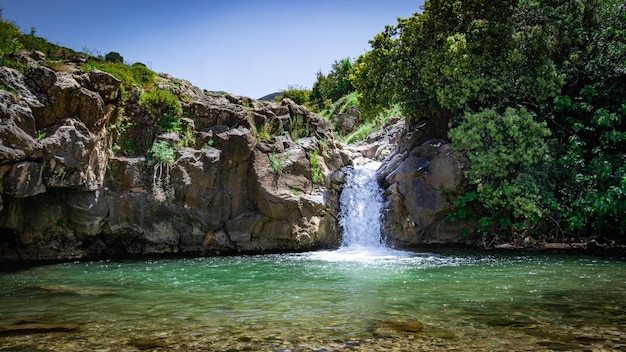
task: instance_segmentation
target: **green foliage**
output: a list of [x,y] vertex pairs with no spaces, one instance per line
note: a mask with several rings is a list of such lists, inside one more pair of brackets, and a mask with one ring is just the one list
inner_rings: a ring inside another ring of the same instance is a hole
[[287,89],[282,91],[280,96],[276,97],[279,99],[286,98],[293,100],[297,104],[301,105],[305,105],[309,103],[311,91],[303,88],[297,87],[288,87]]
[[475,185],[477,189],[459,198],[456,203],[457,211],[448,218],[452,220],[472,217],[470,204],[475,200],[491,215],[480,217],[479,224],[484,227],[488,227],[496,233],[527,233],[545,213],[550,207],[553,198],[548,190],[542,187],[542,178],[547,177],[541,171],[549,160],[547,157],[548,147],[545,139],[550,133],[545,124],[535,121],[532,115],[524,109],[520,110],[508,108],[502,116],[496,110],[486,110],[479,113],[466,113],[463,121],[457,128],[450,131],[450,137],[455,148],[466,152],[472,163],[468,176],[470,183]]
[[361,124],[357,130],[346,136],[339,136],[339,138],[343,143],[349,144],[360,141],[364,141],[368,135],[376,130],[376,124],[372,121],[367,121]]
[[124,155],[128,156],[133,154],[135,149],[133,146],[135,141],[129,138],[127,132],[132,128],[133,124],[130,120],[124,113],[124,108],[118,108],[117,115],[115,122],[107,127],[107,130],[111,132],[114,141],[110,151],[111,156],[115,155],[121,151]]
[[56,222],[56,225],[60,227],[65,228],[67,224],[67,220],[65,218],[61,217],[59,217]]
[[510,223],[518,223],[525,220],[535,220],[543,217],[546,206],[543,201],[547,198],[534,170],[545,166],[549,162],[546,138],[551,134],[545,123],[535,121],[533,114],[524,109],[507,108],[502,115],[494,110],[487,110],[477,113],[467,112],[461,124],[449,132],[453,147],[466,153],[471,161],[471,167],[467,175],[470,183],[476,186],[476,199],[496,218],[510,219]]
[[262,124],[260,128],[257,131],[257,137],[258,137],[260,141],[267,142],[271,140],[274,129],[274,124],[273,120],[267,120],[266,122]]
[[168,143],[164,141],[159,142],[154,144],[150,150],[149,155],[149,159],[154,163],[169,167],[174,163],[175,159],[175,149],[168,144]]
[[115,52],[110,52],[106,54],[104,58],[106,62],[115,63],[124,63],[124,59],[123,58],[119,53]]
[[319,155],[318,151],[314,150],[315,151],[309,151],[307,154],[309,158],[310,165],[311,171],[311,175],[313,183],[323,183],[324,181],[324,175],[321,169],[321,167],[319,163]]
[[345,96],[344,96],[325,107],[318,113],[330,120],[334,115],[343,113],[350,107],[354,106],[358,107],[359,103],[359,94],[356,92],[352,92]]
[[46,133],[41,131],[42,130],[37,130],[37,140],[42,140],[44,137],[45,139]]
[[0,84],[0,90],[3,90],[8,92],[14,95],[16,95],[19,93],[14,88],[3,85],[5,84]]
[[[191,147],[195,145],[196,141],[194,133],[192,126],[187,124],[182,129],[179,133],[179,134],[181,138],[177,145],[179,147]],[[212,139],[211,139],[206,143],[210,145],[214,144]]]
[[453,1],[433,0],[425,3],[423,12],[407,19],[401,19],[396,27],[390,26],[371,41],[373,49],[358,59],[354,69],[353,82],[362,95],[361,105],[363,114],[373,115],[394,103],[401,103],[405,114],[414,118],[434,118],[462,113],[466,106],[478,111],[479,107],[506,106],[517,100],[532,104],[555,96],[562,84],[562,76],[550,60],[550,36],[539,26],[523,15],[534,7],[533,3],[508,0],[486,6],[483,1]]
[[21,39],[22,34],[21,33],[16,25],[10,22],[5,22],[4,20],[0,20],[0,60],[4,61],[7,56],[22,48],[23,46]]
[[326,101],[334,102],[345,96],[356,90],[350,80],[350,73],[353,67],[353,62],[349,57],[335,62],[334,62],[328,75],[324,75],[320,70],[316,75],[316,80],[310,94],[311,105],[315,107],[315,110],[326,108]]
[[181,127],[182,123],[180,118],[181,117],[176,115],[172,115],[168,113],[164,113],[162,118],[159,121],[159,126],[164,130],[168,132],[177,132],[181,131]]
[[[577,100],[573,101],[568,97],[559,96],[555,101],[555,105],[574,133],[569,136],[558,162],[562,169],[562,178],[559,183],[559,195],[563,198],[562,216],[565,220],[565,230],[571,232],[588,232],[626,234],[626,220],[622,214],[626,214],[626,163],[626,127],[624,123],[626,116],[626,86],[621,83],[621,93],[603,97],[598,96],[606,92],[582,90]],[[618,88],[618,84],[612,88]]]
[[370,134],[378,130],[392,117],[401,116],[402,112],[399,106],[397,104],[389,108],[383,109],[374,117],[367,120],[359,126],[357,130],[350,134],[346,136],[338,135],[339,139],[343,142],[348,144],[360,141],[364,141]]
[[289,134],[292,140],[295,141],[299,139],[310,135],[309,127],[304,117],[300,115],[296,115],[291,118],[291,122],[288,129]]
[[201,151],[202,153],[206,153],[209,147],[213,147],[214,145],[215,144],[213,139],[211,138],[202,146]]
[[170,118],[179,119],[182,115],[182,106],[178,98],[173,93],[168,90],[160,89],[142,91],[139,100],[139,105],[153,116],[157,117],[161,116],[165,117],[167,114]]
[[279,175],[282,175],[285,165],[284,166],[284,161],[281,155],[277,155],[276,153],[270,153],[269,158],[270,164],[275,173]]
[[130,71],[134,80],[139,87],[147,88],[151,88],[154,84],[155,80],[155,73],[142,63],[137,62],[130,65]]
[[611,236],[626,233],[626,190],[625,186],[626,126],[623,122],[626,109],[626,8],[621,0],[546,1],[542,0],[485,2],[477,0],[463,1],[431,0],[425,3],[422,12],[388,27],[370,41],[373,49],[358,58],[352,71],[352,81],[360,95],[359,104],[363,116],[370,119],[394,104],[399,104],[405,116],[422,120],[437,119],[431,126],[450,126],[449,135],[455,147],[465,152],[473,163],[468,177],[476,189],[458,199],[457,211],[451,218],[471,217],[473,211],[491,214],[486,216],[477,213],[475,219],[488,230],[508,229],[509,234],[535,230],[554,235],[570,234]]
[[108,73],[122,81],[123,88],[128,91],[132,90],[133,85],[142,88],[150,88],[154,85],[155,79],[155,73],[149,69],[144,65],[140,63],[136,63],[132,65],[127,65],[123,63],[115,62],[98,62],[93,60],[83,67],[85,70],[93,69],[97,69]]

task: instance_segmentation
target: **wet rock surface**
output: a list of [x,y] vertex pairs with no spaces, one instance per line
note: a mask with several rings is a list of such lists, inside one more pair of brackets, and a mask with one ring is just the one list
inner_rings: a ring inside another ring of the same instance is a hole
[[467,239],[462,234],[461,229],[469,225],[461,221],[451,222],[447,219],[447,215],[454,210],[454,201],[467,191],[467,183],[464,174],[469,165],[467,158],[451,148],[450,144],[444,140],[435,139],[417,144],[413,136],[408,136],[406,142],[402,143],[395,151],[386,158],[379,172],[379,182],[383,189],[386,202],[383,214],[383,231],[388,242],[397,247],[410,247],[420,245],[445,245],[464,244]]
[[425,126],[415,126],[404,119],[392,118],[380,130],[369,135],[365,141],[344,147],[345,151],[353,161],[361,157],[379,160],[383,163],[378,171],[378,181],[383,190],[384,205],[382,215],[382,232],[387,243],[397,248],[407,248],[428,245],[452,245],[465,244],[468,238],[462,234],[462,228],[470,228],[475,225],[464,221],[452,222],[448,221],[447,216],[454,208],[454,202],[469,189],[464,174],[469,167],[469,160],[459,152],[452,149],[450,143],[444,139],[430,138],[433,133],[425,131]]

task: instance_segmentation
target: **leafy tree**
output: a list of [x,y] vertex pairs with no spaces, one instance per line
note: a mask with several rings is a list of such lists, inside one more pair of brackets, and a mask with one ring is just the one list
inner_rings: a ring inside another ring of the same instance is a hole
[[316,105],[317,107],[324,108],[331,103],[354,91],[355,89],[350,80],[350,73],[353,67],[353,63],[350,57],[334,62],[329,74],[325,75],[320,71],[317,72],[316,79],[311,92],[311,98],[312,104]]
[[123,63],[124,61],[123,57],[118,53],[116,52],[110,52],[106,54],[104,59],[105,59],[106,62],[117,63]]
[[577,234],[626,233],[626,191],[626,125],[623,121],[626,113],[626,6],[620,0],[543,0],[465,1],[431,0],[425,3],[422,12],[386,28],[371,40],[372,50],[358,58],[352,71],[352,81],[359,93],[362,113],[372,116],[393,104],[400,104],[405,115],[445,128],[456,147],[466,152],[473,163],[468,176],[476,188],[462,199],[464,204],[476,200],[495,217],[484,217],[483,225],[507,224],[513,233],[549,224],[542,230]]
[[396,65],[394,64],[399,57],[397,53],[397,48],[398,44],[396,39],[397,29],[391,26],[386,26],[385,31],[376,35],[374,39],[370,41],[372,49],[359,57],[355,63],[351,76],[351,81],[360,95],[359,106],[363,115],[370,118],[377,115],[385,109],[391,106],[394,101],[394,90],[400,86],[396,84],[395,80],[400,78],[396,71]]
[[475,110],[483,107],[512,105],[516,102],[523,102],[531,108],[537,102],[556,95],[563,81],[549,58],[548,38],[538,26],[528,26],[515,16],[518,0],[497,1],[486,5],[484,1],[457,1],[433,0],[425,3],[423,12],[406,19],[401,19],[396,27],[388,27],[371,41],[372,50],[359,58],[354,71],[353,80],[363,99],[363,108],[366,113],[372,114],[395,103],[400,103],[406,115],[416,119],[424,119],[461,114],[466,107]]
[[562,220],[564,232],[582,234],[600,234],[607,237],[626,234],[626,171],[626,124],[623,120],[626,116],[626,8],[622,1],[605,0],[601,1],[561,2],[553,4],[543,4],[536,8],[534,18],[543,18],[552,34],[554,45],[553,60],[566,77],[559,96],[552,101],[553,112],[548,120],[558,142],[555,150],[559,170],[557,182],[560,211],[557,215]]

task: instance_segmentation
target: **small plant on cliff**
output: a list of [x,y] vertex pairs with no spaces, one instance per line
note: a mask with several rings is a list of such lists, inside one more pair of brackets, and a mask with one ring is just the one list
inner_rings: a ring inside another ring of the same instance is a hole
[[310,151],[308,152],[309,162],[310,160],[311,173],[312,181],[315,183],[322,183],[324,180],[324,176],[321,169],[319,162],[319,156],[318,151],[314,150],[315,151]]
[[168,132],[177,132],[181,131],[181,121],[179,116],[168,114],[170,113],[165,113],[161,119],[159,121],[159,126],[164,130]]
[[149,160],[154,163],[169,167],[174,163],[175,159],[175,149],[168,144],[168,143],[164,141],[160,141],[152,146],[150,150],[149,156]]
[[44,137],[45,139],[46,133],[41,131],[42,130],[38,130],[37,133],[37,140],[42,140]]
[[178,98],[170,91],[162,89],[154,89],[156,90],[145,91],[141,93],[139,100],[139,106],[155,117],[170,115],[171,117],[180,118],[182,115],[182,107]]
[[307,125],[304,117],[300,115],[295,115],[292,119],[291,123],[289,127],[289,134],[292,140],[295,141],[301,138],[309,135],[308,125]]
[[186,125],[183,129],[179,134],[181,139],[180,140],[177,145],[177,146],[182,147],[190,147],[195,145],[196,141],[193,128],[190,125]]
[[283,174],[284,167],[284,163],[281,157],[274,153],[270,153],[269,158],[270,164],[273,170],[279,175]]
[[271,121],[273,120],[269,120],[264,123],[261,126],[257,131],[257,135],[259,140],[266,142],[270,141],[272,138],[272,133],[274,129],[274,123]]
[[375,131],[376,126],[374,122],[368,121],[361,125],[357,130],[346,136],[340,136],[339,139],[346,144],[350,144],[356,142],[365,140],[369,134]]
[[14,95],[18,96],[18,100],[19,98],[19,96],[17,90],[14,89],[5,85],[1,84],[0,85],[0,90],[3,90],[8,92]]

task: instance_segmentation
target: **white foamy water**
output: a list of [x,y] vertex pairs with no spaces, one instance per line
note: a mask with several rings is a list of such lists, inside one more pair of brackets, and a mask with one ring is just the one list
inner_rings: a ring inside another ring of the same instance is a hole
[[381,238],[381,228],[382,192],[377,181],[376,172],[382,163],[375,161],[360,165],[355,165],[353,169],[349,171],[348,178],[340,199],[341,212],[340,217],[340,225],[343,231],[342,245],[341,252],[354,252],[353,255],[364,252],[386,248]]

